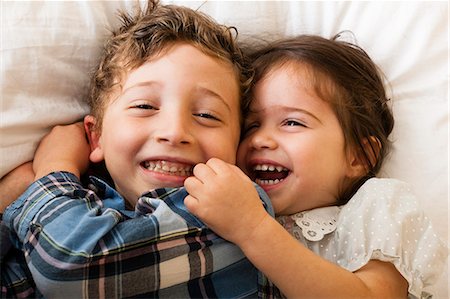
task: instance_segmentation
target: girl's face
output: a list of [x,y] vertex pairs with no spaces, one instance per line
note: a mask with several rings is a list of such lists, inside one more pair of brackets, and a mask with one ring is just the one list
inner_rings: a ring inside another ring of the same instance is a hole
[[232,66],[218,59],[212,58],[190,44],[176,44],[166,52],[130,72],[117,98],[110,103],[104,114],[102,129],[99,135],[94,136],[94,148],[91,154],[91,161],[96,162],[104,160],[117,189],[133,206],[141,194],[154,188],[182,186],[185,179],[192,174],[192,169],[195,164],[206,161],[214,156],[234,165],[236,161],[236,154],[240,133],[239,117],[240,113],[238,80]]
[[278,68],[271,72],[256,84],[254,92],[254,99],[251,105],[251,112],[245,123],[246,133],[238,151],[238,165],[257,183],[265,190],[271,199],[277,215],[287,215],[310,209],[334,204],[340,191],[344,186],[345,179],[351,175],[351,160],[346,155],[343,132],[336,116],[329,104],[317,96],[310,82],[310,76],[307,69],[300,64]]

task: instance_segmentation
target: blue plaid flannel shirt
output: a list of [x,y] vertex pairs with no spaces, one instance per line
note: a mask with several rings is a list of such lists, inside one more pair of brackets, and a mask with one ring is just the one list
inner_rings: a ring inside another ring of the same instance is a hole
[[[256,296],[258,284],[258,272],[248,261],[238,247],[219,237],[194,216],[187,211],[183,201],[187,193],[184,188],[166,188],[156,189],[145,194],[140,198],[134,211],[126,210],[124,199],[115,190],[99,179],[92,177],[90,187],[85,189],[73,174],[65,172],[55,172],[33,183],[22,196],[6,209],[2,222],[2,243],[11,242],[11,248],[2,250],[1,283],[2,297],[89,298],[137,297],[208,298],[235,298]],[[273,211],[269,199],[262,189],[255,185],[265,208],[273,216]]]

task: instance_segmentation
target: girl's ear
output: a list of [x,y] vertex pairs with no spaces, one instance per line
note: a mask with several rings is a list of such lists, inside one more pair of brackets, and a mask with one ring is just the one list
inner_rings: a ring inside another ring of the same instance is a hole
[[84,125],[85,129],[89,142],[91,150],[90,158],[91,162],[96,163],[103,161],[104,159],[103,151],[101,147],[101,136],[100,131],[96,129],[96,123],[97,121],[95,117],[91,115],[87,115],[84,119]]
[[379,140],[373,136],[368,137],[361,140],[362,149],[360,146],[356,148],[350,153],[349,162],[349,177],[360,177],[366,175],[369,171],[377,162],[378,158],[381,148],[381,144]]

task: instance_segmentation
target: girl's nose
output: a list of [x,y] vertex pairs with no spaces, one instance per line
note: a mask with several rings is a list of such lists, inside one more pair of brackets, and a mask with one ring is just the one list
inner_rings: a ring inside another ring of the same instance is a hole
[[256,132],[255,132],[249,137],[250,139],[250,145],[254,148],[258,150],[259,149],[274,149],[277,147],[277,143],[270,133],[270,131],[261,129]]

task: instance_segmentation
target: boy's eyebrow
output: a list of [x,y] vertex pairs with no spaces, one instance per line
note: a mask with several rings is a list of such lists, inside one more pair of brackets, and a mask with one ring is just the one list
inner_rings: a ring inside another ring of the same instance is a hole
[[137,87],[150,86],[148,87],[157,86],[159,87],[161,84],[159,82],[153,81],[145,81],[143,82],[138,82],[138,83],[128,87],[122,91],[122,94],[126,93],[129,90]]
[[219,99],[227,108],[231,113],[231,109],[229,105],[225,99],[217,93],[213,91],[210,89],[200,86],[199,86],[196,88],[198,93],[199,92],[201,94]]

